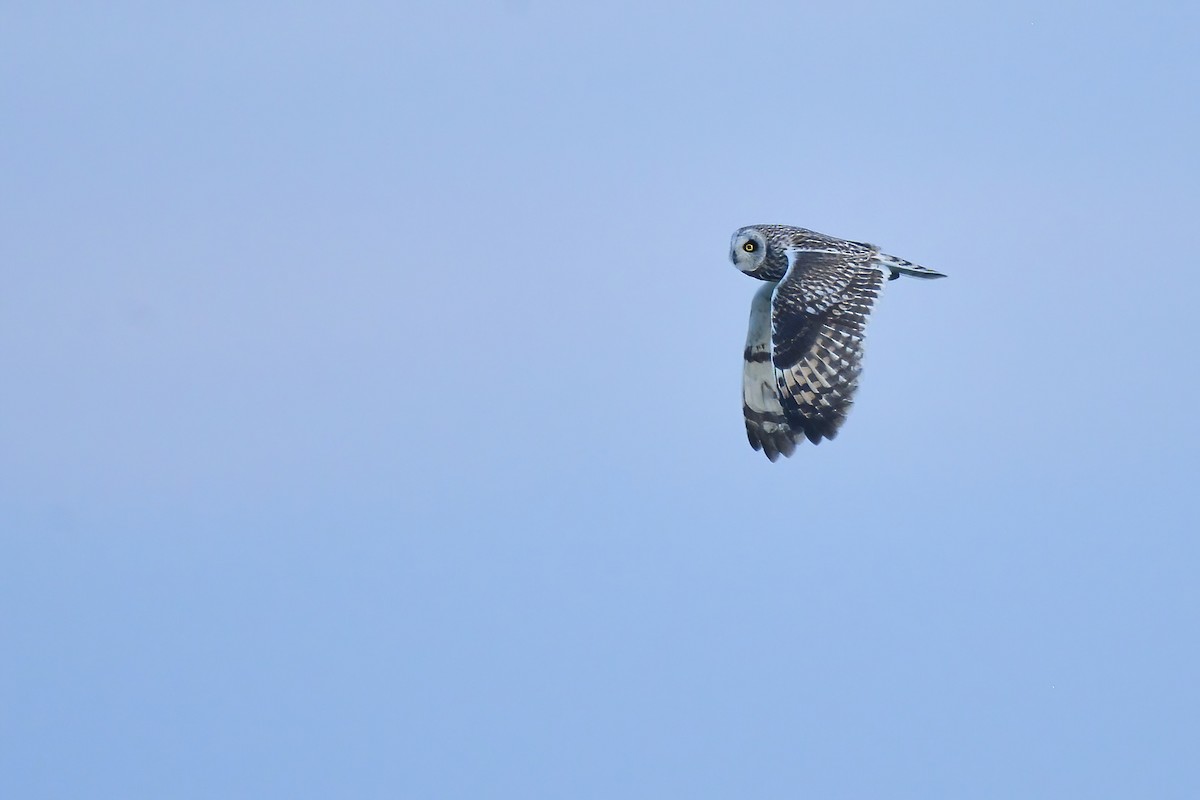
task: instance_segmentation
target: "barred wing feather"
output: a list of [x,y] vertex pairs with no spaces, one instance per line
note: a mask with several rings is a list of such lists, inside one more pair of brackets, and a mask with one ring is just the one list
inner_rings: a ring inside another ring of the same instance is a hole
[[875,253],[865,249],[846,252],[794,250],[789,253],[790,265],[786,275],[775,287],[772,295],[771,356],[779,406],[797,441],[800,433],[814,443],[835,437],[851,406],[862,367],[864,333],[867,320],[884,281],[884,271],[874,264]]

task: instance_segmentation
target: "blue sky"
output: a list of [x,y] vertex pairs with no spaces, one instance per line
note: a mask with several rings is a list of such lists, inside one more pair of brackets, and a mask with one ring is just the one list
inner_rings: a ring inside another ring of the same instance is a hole
[[[0,39],[0,370],[0,794],[6,797],[289,798],[1195,797],[1200,791],[1197,615],[1195,307],[1200,13],[1187,3],[817,4],[606,3],[589,6],[513,1],[466,4],[23,4],[7,9]],[[746,445],[739,407],[741,351],[754,283],[727,263],[729,233],[756,222],[784,222],[873,243],[951,275],[946,281],[889,283],[872,321],[860,398],[839,439],[772,465]]]

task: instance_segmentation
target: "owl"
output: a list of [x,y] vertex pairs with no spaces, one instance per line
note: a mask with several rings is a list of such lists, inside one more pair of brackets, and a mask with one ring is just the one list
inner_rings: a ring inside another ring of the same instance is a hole
[[754,295],[744,356],[743,407],[747,434],[751,446],[773,462],[781,455],[791,456],[797,444],[806,438],[814,444],[835,437],[851,406],[861,370],[865,324],[884,282],[905,275],[926,279],[946,277],[940,272],[885,254],[873,245],[840,239],[801,228],[784,225],[756,225],[737,229],[732,238],[730,256],[737,269],[766,283]]

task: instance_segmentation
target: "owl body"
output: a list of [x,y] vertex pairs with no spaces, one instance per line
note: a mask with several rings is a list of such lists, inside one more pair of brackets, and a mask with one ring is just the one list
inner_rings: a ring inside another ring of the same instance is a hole
[[731,260],[738,269],[766,283],[754,296],[744,357],[743,407],[749,443],[774,462],[780,454],[790,456],[798,443],[806,439],[815,444],[835,437],[851,406],[861,370],[865,324],[885,280],[905,275],[926,278],[945,277],[941,273],[883,253],[874,245],[840,239],[797,227],[782,225],[745,226],[734,233],[731,243]]

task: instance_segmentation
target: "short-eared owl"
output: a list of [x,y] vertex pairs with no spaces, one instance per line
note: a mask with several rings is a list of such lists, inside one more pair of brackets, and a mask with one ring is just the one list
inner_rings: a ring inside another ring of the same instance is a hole
[[740,271],[767,283],[754,295],[744,356],[743,394],[746,429],[750,444],[774,462],[781,453],[789,457],[803,437],[814,443],[834,438],[851,405],[860,374],[865,324],[884,281],[907,275],[924,278],[946,277],[941,273],[883,253],[874,245],[844,240],[800,228],[783,225],[758,225],[741,228],[732,236],[731,259]]

